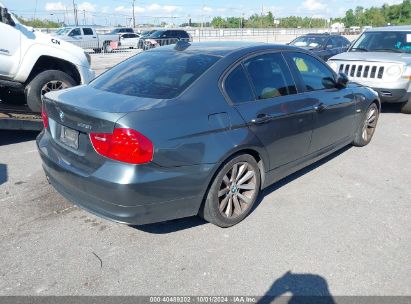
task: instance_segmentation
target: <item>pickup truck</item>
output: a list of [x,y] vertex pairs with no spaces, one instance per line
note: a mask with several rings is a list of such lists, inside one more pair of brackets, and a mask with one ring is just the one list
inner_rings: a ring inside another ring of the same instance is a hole
[[[52,36],[34,30],[21,24],[7,9],[4,5],[0,3],[0,34],[1,38],[0,49],[0,129],[8,126],[18,117],[21,121],[27,120],[28,114],[33,113],[36,118],[41,111],[41,103],[42,95],[50,91],[62,89],[82,84],[86,84],[95,77],[95,73],[90,66],[90,56],[81,48]],[[13,128],[23,128],[19,121]]]
[[57,38],[61,39],[76,45],[84,49],[91,49],[97,53],[102,51],[107,52],[111,52],[113,48],[112,42],[119,42],[119,34],[97,34],[95,28],[88,26],[71,26],[69,27],[64,27],[57,30],[53,35]]

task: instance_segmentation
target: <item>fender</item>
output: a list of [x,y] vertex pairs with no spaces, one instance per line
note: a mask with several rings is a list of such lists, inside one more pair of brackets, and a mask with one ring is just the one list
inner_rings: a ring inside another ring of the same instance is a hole
[[21,60],[19,69],[13,80],[23,83],[26,81],[36,63],[41,56],[48,56],[69,62],[75,65],[79,73],[81,74],[81,67],[89,68],[90,67],[83,49],[61,40],[55,37],[41,33],[36,33],[34,42],[30,39],[22,39],[21,54]]

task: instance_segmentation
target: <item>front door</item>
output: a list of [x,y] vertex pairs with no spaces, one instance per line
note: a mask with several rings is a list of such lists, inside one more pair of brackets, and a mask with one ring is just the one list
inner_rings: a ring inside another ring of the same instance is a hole
[[303,84],[306,92],[303,94],[315,102],[315,107],[316,113],[314,119],[314,125],[310,149],[310,153],[314,152],[331,145],[349,139],[353,135],[355,126],[354,122],[355,110],[354,96],[352,90],[348,88],[336,88],[336,75],[328,66],[310,55],[304,53],[294,52],[286,52],[285,55],[292,69]]
[[266,148],[270,158],[270,170],[274,169],[303,157],[307,154],[311,138],[313,117],[313,103],[302,94],[298,94],[295,83],[282,54],[276,53],[262,54],[246,59],[233,70],[225,80],[225,89],[231,100],[251,130]]
[[0,77],[7,78],[12,78],[17,72],[18,68],[20,64],[21,54],[21,34],[20,27],[19,23],[14,26],[8,25],[6,20],[0,20],[0,31],[1,35],[0,48]]

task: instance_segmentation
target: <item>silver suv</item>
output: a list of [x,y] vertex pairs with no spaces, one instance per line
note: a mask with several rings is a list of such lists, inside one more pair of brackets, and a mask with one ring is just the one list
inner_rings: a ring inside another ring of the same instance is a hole
[[382,102],[401,103],[401,112],[411,114],[411,26],[393,26],[391,27],[374,28],[366,31],[351,45],[347,52],[339,54],[329,59],[328,64],[337,72],[343,72],[353,81],[372,88],[377,91]]

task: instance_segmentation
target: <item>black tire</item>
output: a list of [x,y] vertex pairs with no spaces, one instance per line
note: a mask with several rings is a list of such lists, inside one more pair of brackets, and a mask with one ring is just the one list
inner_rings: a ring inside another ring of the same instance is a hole
[[355,134],[354,140],[352,144],[355,146],[360,147],[367,145],[371,140],[374,134],[376,126],[378,121],[379,115],[379,110],[378,106],[374,103],[372,103],[364,114],[362,119]]
[[411,114],[411,99],[409,99],[409,100],[401,105],[401,113],[407,114]]
[[[202,206],[200,209],[199,215],[209,222],[221,227],[230,227],[242,221],[251,211],[259,194],[261,180],[259,167],[255,159],[250,154],[242,154],[234,157],[227,161],[220,169],[212,182]],[[243,187],[253,187],[254,184],[254,189],[240,189]],[[241,167],[246,164],[245,170],[241,170]],[[245,179],[247,175],[251,176],[247,179]],[[237,165],[237,170],[233,169]],[[255,172],[252,176],[250,172]],[[226,200],[225,205],[222,201]],[[229,182],[230,186],[226,183]]]
[[111,46],[110,47],[110,42],[105,42],[103,46],[103,49],[104,53],[111,53],[113,50]]
[[[35,112],[41,112],[41,98],[46,92],[71,87],[76,85],[76,83],[71,76],[61,71],[57,70],[48,70],[40,73],[29,82],[25,89],[27,103],[30,109]],[[45,90],[45,86],[54,83],[54,81],[56,86],[52,85]],[[53,86],[57,89],[52,89]],[[58,84],[61,83],[61,85]]]

